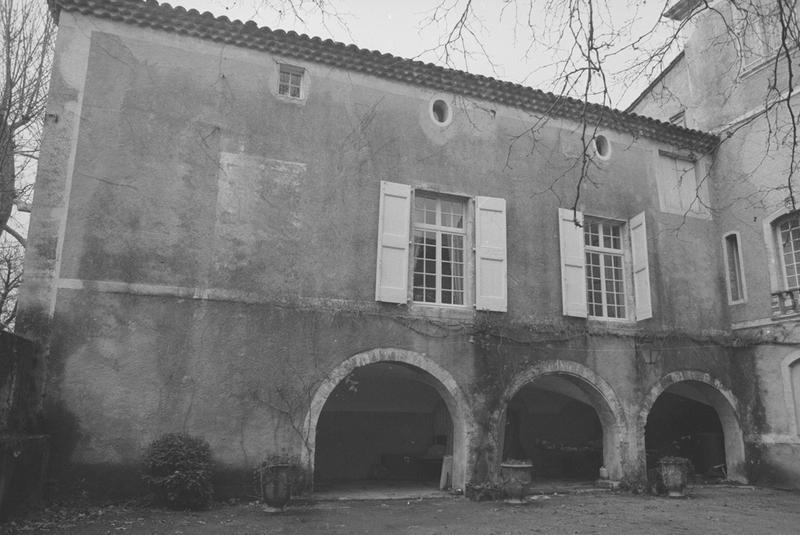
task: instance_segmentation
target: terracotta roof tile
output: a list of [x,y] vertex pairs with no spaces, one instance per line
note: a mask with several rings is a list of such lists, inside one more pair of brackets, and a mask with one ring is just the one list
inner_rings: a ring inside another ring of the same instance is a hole
[[708,133],[689,129],[647,117],[602,106],[508,82],[365,49],[315,37],[261,27],[253,22],[230,21],[227,17],[215,17],[210,12],[201,13],[154,0],[47,0],[56,19],[62,10],[229,44],[328,65],[450,93],[491,101],[530,112],[579,121],[585,116],[590,123],[700,152],[710,152],[718,145],[719,137]]

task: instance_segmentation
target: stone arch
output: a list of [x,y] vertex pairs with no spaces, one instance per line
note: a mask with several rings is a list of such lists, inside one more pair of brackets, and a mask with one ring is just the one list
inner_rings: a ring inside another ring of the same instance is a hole
[[642,454],[642,462],[646,467],[645,450],[645,428],[649,414],[656,401],[670,386],[683,382],[690,382],[699,384],[708,401],[715,410],[722,424],[726,457],[727,473],[729,479],[741,482],[746,482],[745,465],[745,449],[739,414],[739,404],[733,393],[720,382],[707,373],[698,371],[688,370],[671,372],[660,379],[651,389],[644,399],[638,418],[636,434],[639,450]]
[[[623,438],[626,427],[625,412],[615,392],[608,382],[586,366],[572,361],[556,360],[548,360],[534,365],[515,376],[503,395],[501,413],[497,420],[502,430],[505,420],[505,412],[509,402],[524,387],[547,375],[559,375],[575,379],[574,383],[589,397],[602,425],[603,433],[603,462],[611,479],[620,479],[622,475]],[[497,446],[502,453],[502,443]],[[497,435],[503,437],[502,432]]]
[[789,423],[788,427],[792,436],[797,437],[800,433],[800,354],[796,353],[792,353],[783,359],[781,366],[781,372],[783,383],[785,402],[787,409]]
[[464,489],[467,481],[468,453],[473,431],[475,427],[471,409],[462,391],[451,374],[424,354],[396,348],[377,348],[354,355],[337,366],[327,377],[317,389],[312,398],[303,426],[305,445],[301,454],[301,461],[313,472],[315,455],[316,431],[319,418],[327,399],[339,383],[355,369],[366,365],[384,362],[396,362],[416,367],[426,372],[434,379],[430,384],[437,391],[447,407],[453,424],[453,463],[452,484],[454,488]]

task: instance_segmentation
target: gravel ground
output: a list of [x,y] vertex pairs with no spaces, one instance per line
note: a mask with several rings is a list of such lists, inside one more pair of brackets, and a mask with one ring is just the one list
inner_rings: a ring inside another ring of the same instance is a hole
[[52,507],[21,520],[0,524],[0,533],[113,534],[391,534],[425,535],[442,534],[604,534],[669,535],[682,533],[710,535],[717,534],[800,534],[800,493],[747,487],[708,486],[691,488],[688,498],[677,499],[606,492],[592,492],[532,497],[526,505],[510,505],[500,502],[472,502],[463,498],[356,501],[325,501],[290,507],[281,514],[267,514],[259,504],[218,505],[208,511],[194,513],[166,511],[144,507],[124,506]]

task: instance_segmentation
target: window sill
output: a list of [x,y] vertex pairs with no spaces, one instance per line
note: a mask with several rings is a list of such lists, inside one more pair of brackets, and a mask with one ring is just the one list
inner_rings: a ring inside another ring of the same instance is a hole
[[595,316],[587,316],[587,321],[595,323],[621,324],[635,324],[636,320],[628,318],[611,318]]
[[589,332],[595,334],[602,334],[615,333],[628,334],[638,332],[639,328],[635,320],[627,319],[606,319],[591,317],[587,318],[586,327]]
[[471,321],[475,319],[476,312],[474,308],[469,306],[451,305],[440,305],[411,302],[408,305],[408,310],[411,315],[428,318],[452,320],[454,319],[461,320],[467,320]]
[[307,99],[307,94],[300,97],[292,97],[287,95],[283,95],[273,91],[274,98],[280,102],[281,102],[298,106],[305,106]]

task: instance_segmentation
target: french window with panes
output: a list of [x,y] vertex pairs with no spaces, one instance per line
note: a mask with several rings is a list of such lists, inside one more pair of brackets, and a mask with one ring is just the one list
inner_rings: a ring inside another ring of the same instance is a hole
[[778,251],[781,283],[778,289],[783,290],[791,290],[800,288],[800,213],[795,212],[776,219],[773,224],[774,232],[778,247]]
[[465,305],[465,255],[466,227],[465,223],[466,203],[464,199],[445,197],[422,191],[417,191],[414,196],[412,257],[413,263],[412,301],[416,302],[438,304]]
[[626,298],[623,263],[624,259],[624,253],[622,243],[622,223],[609,221],[591,221],[584,219],[584,226],[585,268],[587,283],[587,293],[588,315],[596,317],[619,318],[626,318]]
[[379,211],[378,248],[376,278],[376,301],[454,307],[473,306],[480,310],[507,311],[506,272],[506,212],[504,199],[489,197],[467,197],[440,193],[382,180]]
[[645,217],[643,212],[628,221],[623,221],[584,216],[582,212],[569,209],[559,209],[559,226],[562,282],[562,304],[563,314],[569,316],[621,320],[642,320],[652,317]]

